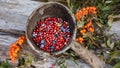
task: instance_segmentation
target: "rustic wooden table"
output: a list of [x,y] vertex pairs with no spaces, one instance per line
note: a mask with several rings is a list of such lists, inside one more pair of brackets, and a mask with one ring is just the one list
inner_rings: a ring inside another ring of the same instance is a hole
[[[8,60],[9,59],[8,54],[8,49],[10,44],[14,42],[15,42],[18,37],[18,36],[25,35],[26,24],[28,17],[32,12],[33,10],[39,6],[43,5],[43,2],[38,2],[27,0],[23,1],[19,0],[0,0],[0,61],[6,60],[6,59]],[[51,64],[55,63],[56,58],[50,57],[45,61],[44,62],[44,63],[40,61],[36,62],[38,63],[32,63],[38,68],[48,68],[52,65]],[[80,60],[81,61],[77,61],[81,64],[78,66],[76,66],[72,61],[68,60],[67,59],[66,64],[69,68],[75,68],[73,67],[77,68],[75,67],[80,68],[78,67],[86,68],[90,68],[89,65],[88,65],[82,61]],[[41,56],[44,57],[43,55],[35,55],[37,54],[33,51],[32,50],[29,46],[30,45],[26,44],[25,45],[24,51],[28,54],[31,54],[41,57]],[[15,65],[17,64],[12,64]]]
[[[34,1],[25,0],[24,2],[17,0],[0,0],[0,51],[2,51],[7,52],[8,50],[9,45],[14,42],[16,41],[14,40],[16,40],[18,36],[23,35],[24,35],[26,26],[26,22],[28,17],[34,9],[35,8],[38,6],[42,5],[43,3],[34,2]],[[4,54],[7,55],[7,54],[8,53]],[[2,54],[1,52],[0,54]]]
[[[27,0],[21,1],[23,0],[0,0],[0,61],[4,60],[9,59],[8,55],[7,51],[8,52],[9,45],[14,42],[15,42],[15,41],[18,37],[19,36],[23,35],[25,34],[26,24],[28,17],[34,9],[38,7],[39,6],[43,5],[43,2],[38,2]],[[118,36],[117,39],[120,39],[120,29],[116,29],[119,28],[120,22],[118,21],[116,22],[113,24],[112,23],[112,28],[110,33],[117,33]],[[41,67],[45,68],[48,68],[54,61],[55,63],[55,59],[51,58],[49,58],[46,63],[42,64],[42,66],[40,66],[41,63],[34,64],[39,68]],[[77,68],[81,67],[82,68],[90,68],[89,65],[86,64],[80,60],[81,61],[77,61],[80,63],[79,67],[77,67]],[[68,65],[69,68],[76,68],[75,66],[75,64],[74,64],[69,60],[67,60],[66,65]],[[27,48],[25,48],[25,51],[29,53],[33,53],[35,51],[32,51],[30,47],[28,47],[30,46],[26,44]],[[120,17],[120,15],[117,16]]]

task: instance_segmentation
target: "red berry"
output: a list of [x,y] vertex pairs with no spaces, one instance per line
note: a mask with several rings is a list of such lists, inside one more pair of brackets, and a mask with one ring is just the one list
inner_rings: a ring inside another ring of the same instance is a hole
[[[68,30],[70,30],[69,26],[67,22],[62,20],[61,18],[55,18],[57,17],[52,18],[48,17],[44,19],[44,21],[41,20],[41,18],[39,22],[37,22],[37,24],[33,30],[32,37],[33,35],[33,40],[35,43],[40,49],[48,52],[57,51],[63,48],[68,42],[70,38],[70,31]],[[44,40],[44,43],[40,42],[43,40]]]

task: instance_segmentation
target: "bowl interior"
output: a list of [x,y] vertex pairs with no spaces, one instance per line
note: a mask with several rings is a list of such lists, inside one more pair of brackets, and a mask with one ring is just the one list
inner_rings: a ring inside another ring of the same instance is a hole
[[60,51],[56,51],[52,53],[60,53],[68,49],[69,47],[69,45],[71,42],[72,41],[75,30],[75,21],[73,17],[69,12],[69,9],[65,6],[61,4],[57,3],[48,3],[46,4],[41,7],[40,7],[33,11],[33,13],[29,16],[27,24],[27,25],[26,29],[27,28],[26,32],[27,40],[30,46],[32,46],[33,49],[38,52],[41,51],[34,43],[32,39],[32,32],[35,27],[36,26],[38,21],[41,19],[43,19],[47,17],[56,17],[61,18],[65,21],[69,23],[68,24],[70,28],[70,39],[66,46],[61,49]]

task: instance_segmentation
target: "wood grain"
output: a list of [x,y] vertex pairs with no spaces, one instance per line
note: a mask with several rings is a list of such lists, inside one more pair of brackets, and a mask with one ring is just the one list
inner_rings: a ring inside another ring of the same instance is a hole
[[[42,2],[38,2],[27,0],[21,1],[23,0],[0,0],[0,60],[2,57],[2,60],[7,59],[9,59],[7,52],[8,52],[9,45],[14,42],[15,42],[18,37],[18,36],[25,35],[26,24],[28,17],[32,12],[33,10],[39,6],[43,5],[43,3]],[[119,29],[116,29],[120,27],[116,24],[119,23],[120,23],[119,20],[118,22],[114,24],[114,22],[112,28],[114,28],[110,30],[113,30],[117,35],[117,32],[120,37],[120,33],[119,31],[118,33]],[[28,53],[34,53],[34,51],[31,52],[31,48],[29,47],[27,43],[25,44],[26,48],[25,46],[25,51]],[[86,65],[88,67],[82,67],[85,68],[90,68],[90,67]],[[50,59],[53,60],[55,59]]]

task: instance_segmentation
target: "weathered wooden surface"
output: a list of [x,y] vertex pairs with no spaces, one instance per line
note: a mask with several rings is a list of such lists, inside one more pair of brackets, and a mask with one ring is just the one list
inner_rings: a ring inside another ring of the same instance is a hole
[[[26,28],[26,24],[28,17],[34,9],[43,4],[42,2],[38,2],[27,0],[21,1],[23,0],[0,0],[0,60],[9,59],[7,52],[8,52],[8,48],[11,43],[15,42],[15,41],[19,35],[24,35],[25,30]],[[68,60],[67,59],[66,64],[68,67],[69,68],[90,68],[89,65],[86,64],[80,60],[78,60],[78,61],[80,65],[78,66],[75,65],[72,61]],[[55,62],[56,59],[50,58],[45,62],[44,63],[43,65],[41,61],[37,61],[39,62],[34,64],[39,68],[42,67],[44,67],[48,68],[51,64]],[[120,28],[119,30],[120,21],[117,21],[112,24],[112,28],[110,32],[111,33],[116,33],[118,35],[117,38],[118,39],[120,39]],[[31,51],[30,47],[26,44],[26,46],[29,48],[28,51],[26,47],[25,50],[28,53],[34,52],[35,51]],[[119,14],[118,17],[120,17]]]
[[[9,45],[14,42],[16,41],[14,40],[16,40],[18,36],[23,35],[24,35],[25,30],[26,28],[26,24],[28,17],[32,12],[33,10],[39,6],[40,6],[44,3],[40,2],[38,2],[27,0],[23,1],[19,0],[0,0],[0,59],[3,60],[9,59],[7,52],[8,52]],[[55,63],[56,59],[57,58],[53,58],[49,57],[47,61],[46,59],[44,62],[44,64],[41,60],[36,63],[32,64],[34,65],[38,68],[48,68],[52,65],[51,64]],[[90,68],[89,65],[88,65],[84,62],[80,60],[76,61],[80,63],[79,64],[78,66],[71,61],[69,59],[68,61],[67,59],[66,64],[68,67],[69,68]],[[29,46],[28,44],[25,44],[25,48],[24,48],[26,53],[31,54],[35,54],[37,56],[34,52]],[[37,55],[40,56],[41,56],[45,58],[45,56],[43,55]]]
[[[2,31],[7,29],[8,31],[8,29],[12,31],[14,30],[18,31],[17,30],[22,32],[25,31],[25,24],[29,15],[31,14],[32,10],[36,7],[43,4],[35,2],[29,1],[24,1],[24,2],[17,0],[19,1],[15,0],[9,0],[11,1],[5,0],[1,0],[0,3],[0,29],[2,29]],[[1,32],[0,33],[0,45],[6,47],[7,47],[6,49],[7,51],[7,49],[9,45],[10,44],[16,40],[16,37],[15,36],[7,35]],[[29,6],[31,5],[32,7]]]

